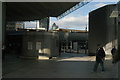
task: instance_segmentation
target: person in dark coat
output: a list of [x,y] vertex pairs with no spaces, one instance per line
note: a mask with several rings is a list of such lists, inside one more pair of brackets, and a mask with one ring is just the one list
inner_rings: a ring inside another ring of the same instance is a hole
[[115,46],[114,46],[111,51],[112,57],[112,63],[114,63],[114,57],[116,53],[116,50]]
[[104,49],[99,45],[101,44],[98,44],[97,47],[98,47],[96,51],[96,60],[93,71],[95,72],[97,70],[99,63],[101,66],[103,72],[104,70],[104,65],[105,53]]

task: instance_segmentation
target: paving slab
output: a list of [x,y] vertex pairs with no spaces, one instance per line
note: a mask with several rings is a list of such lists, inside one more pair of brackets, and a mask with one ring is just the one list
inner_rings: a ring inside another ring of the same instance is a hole
[[54,58],[50,60],[26,60],[18,58],[12,58],[9,60],[3,61],[3,78],[118,78],[118,64],[112,64],[112,61],[111,56],[106,56],[105,65],[105,72],[103,72],[102,73],[101,68],[99,65],[97,72],[93,72],[93,67],[95,63],[95,56],[87,56],[86,54],[82,54],[66,53],[62,53],[60,57]]

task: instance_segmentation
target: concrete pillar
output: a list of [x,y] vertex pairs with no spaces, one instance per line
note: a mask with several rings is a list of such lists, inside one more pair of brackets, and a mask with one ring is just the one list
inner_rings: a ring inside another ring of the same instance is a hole
[[118,65],[118,76],[119,80],[120,80],[120,0],[118,4],[119,5],[117,5],[119,13],[117,20],[118,20],[118,25],[117,23],[118,31],[118,56],[119,60]]
[[49,29],[49,17],[47,17],[47,32]]
[[5,37],[6,25],[6,3],[2,3],[2,43],[5,43]]
[[73,48],[74,52],[77,52],[78,44],[78,42],[74,42],[73,44]]
[[[118,17],[118,45],[119,53],[118,51],[119,57],[119,61],[120,59],[120,2],[118,5],[119,16]],[[118,64],[118,69],[119,73],[118,71],[119,80],[120,80],[120,67],[119,69],[120,65],[120,61]]]
[[66,52],[69,52],[69,47],[68,49],[69,45],[69,41],[67,40],[66,40]]
[[[117,25],[118,29],[118,35],[117,33],[118,37],[118,49],[120,49],[120,15],[117,17],[118,23]],[[118,9],[119,13],[120,14],[120,2],[118,5]]]
[[120,32],[120,14],[119,16],[120,12],[120,4],[119,2],[117,6],[116,6],[118,13],[118,15],[117,13],[115,17],[116,23],[115,22],[116,28],[116,33],[117,31],[116,36],[117,40],[116,44],[117,42],[117,47],[116,47],[118,51],[117,54],[116,54],[114,59],[116,63],[117,62],[120,61],[120,34],[119,36]]
[[72,41],[70,41],[70,52],[72,52],[72,48],[73,44],[72,46]]
[[2,54],[2,2],[0,0],[0,80],[2,77],[2,56],[1,58]]
[[1,73],[2,75],[1,71],[2,73],[2,63],[1,65],[2,61],[2,43],[5,43],[5,21],[6,23],[5,19],[6,9],[5,5],[6,7],[5,3],[0,2],[0,60],[1,58],[0,62],[1,60],[0,65],[0,78],[2,78]]
[[68,42],[69,32],[65,32],[64,36],[65,40],[65,46],[66,50],[65,50],[67,53],[68,49]]
[[[0,43],[2,43],[2,2],[0,2]],[[2,45],[1,44],[1,46],[2,46]]]

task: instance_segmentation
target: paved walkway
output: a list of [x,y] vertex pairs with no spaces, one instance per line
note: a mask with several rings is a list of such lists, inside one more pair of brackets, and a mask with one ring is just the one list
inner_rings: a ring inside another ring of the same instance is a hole
[[105,65],[105,72],[103,72],[101,71],[101,67],[98,67],[97,73],[92,71],[95,61],[95,56],[88,56],[84,54],[80,54],[66,53],[62,53],[62,55],[57,58],[55,58],[51,60],[27,60],[15,58],[10,57],[12,58],[10,59],[9,57],[9,61],[4,60],[3,63],[3,78],[117,78],[118,76],[118,64],[112,64],[111,61],[111,56],[107,56],[106,58]]

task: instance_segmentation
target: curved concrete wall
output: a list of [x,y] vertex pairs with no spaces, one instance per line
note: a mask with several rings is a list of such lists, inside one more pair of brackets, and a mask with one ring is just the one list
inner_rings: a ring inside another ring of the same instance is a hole
[[58,56],[59,52],[59,48],[58,43],[59,38],[57,33],[42,32],[26,32],[23,36],[23,47],[22,56],[27,57],[37,58],[38,56],[42,55],[50,57]]
[[60,41],[63,40],[71,40],[69,41],[74,40],[88,40],[88,32],[77,32],[79,33],[75,32],[59,32],[60,40]]

